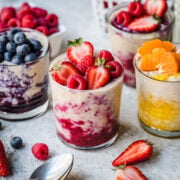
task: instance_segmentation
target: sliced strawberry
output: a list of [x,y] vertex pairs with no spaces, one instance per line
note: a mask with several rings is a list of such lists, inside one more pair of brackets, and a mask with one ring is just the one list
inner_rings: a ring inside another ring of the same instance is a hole
[[132,143],[132,144],[128,146],[129,147],[117,157],[112,163],[113,166],[127,165],[132,164],[146,160],[152,155],[153,149],[151,144],[144,140],[139,140]]
[[0,141],[0,176],[8,176],[10,174],[10,170],[7,157],[6,156],[4,146],[1,140]]
[[143,173],[137,168],[134,166],[125,166],[127,167],[123,167],[119,169],[118,170],[116,173],[116,180],[147,180],[147,179]]
[[132,18],[130,13],[125,11],[122,11],[118,13],[116,17],[116,23],[122,26],[126,26],[131,22]]
[[105,64],[110,61],[113,61],[114,60],[114,56],[113,58],[112,53],[106,50],[101,50],[98,55],[98,57],[102,59],[103,57],[105,61]]
[[77,67],[79,71],[83,74],[85,74],[88,68],[94,65],[95,61],[95,60],[92,55],[87,55],[85,56],[78,62]]
[[107,63],[106,66],[109,66],[109,71],[111,75],[112,78],[116,78],[120,76],[122,74],[123,70],[122,66],[121,65],[118,61],[111,61]]
[[85,79],[80,75],[76,74],[71,74],[68,78],[67,83],[67,87],[71,88],[72,89],[85,90],[86,88],[87,83]]
[[128,6],[128,10],[132,15],[137,16],[135,17],[142,16],[144,13],[144,8],[143,4],[139,3],[141,2],[133,1],[135,2],[131,2]]
[[63,62],[58,66],[53,67],[53,77],[55,81],[62,85],[66,85],[67,84],[67,80],[70,75],[73,74],[79,74],[78,70],[76,68],[71,62],[65,61]]
[[159,21],[152,16],[148,16],[150,15],[146,16],[145,16],[137,18],[128,25],[128,28],[134,31],[143,32],[151,32],[157,29],[159,25]]
[[158,17],[163,17],[165,14],[167,10],[167,1],[165,0],[146,0],[145,4],[144,5],[145,9],[147,13],[147,14],[152,15],[156,14]]
[[105,85],[109,82],[110,78],[110,74],[108,69],[103,66],[93,66],[89,68],[86,75],[88,83],[88,89],[97,89],[104,86]]
[[70,46],[67,50],[67,56],[70,61],[77,65],[78,63],[84,56],[89,55],[93,56],[94,52],[94,48],[92,44],[89,42],[85,41],[83,42],[82,38],[78,38],[80,39],[76,39],[73,41],[68,41],[68,45]]

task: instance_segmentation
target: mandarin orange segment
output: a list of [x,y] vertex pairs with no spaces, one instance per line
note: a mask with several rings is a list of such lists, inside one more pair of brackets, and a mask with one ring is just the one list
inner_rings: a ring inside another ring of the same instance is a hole
[[140,67],[141,70],[148,71],[152,71],[156,70],[156,66],[157,64],[152,54],[147,54],[143,56],[141,60]]
[[138,52],[141,56],[145,56],[144,55],[152,53],[152,50],[155,48],[162,47],[162,41],[158,39],[156,39],[154,40],[148,41],[143,43],[141,47],[139,48]]
[[160,56],[162,56],[165,52],[166,54],[166,49],[164,48],[155,48],[152,50],[152,54],[159,57]]
[[160,65],[159,63],[159,68],[162,69],[163,72],[172,75],[170,74],[174,74],[178,72],[178,64],[176,60],[172,54],[168,52],[167,51],[164,55],[164,57],[165,58],[161,59]]
[[172,52],[170,52],[174,57],[176,60],[180,62],[180,53]]
[[175,45],[172,43],[168,41],[162,41],[162,47],[166,49],[167,51],[171,51],[175,50]]

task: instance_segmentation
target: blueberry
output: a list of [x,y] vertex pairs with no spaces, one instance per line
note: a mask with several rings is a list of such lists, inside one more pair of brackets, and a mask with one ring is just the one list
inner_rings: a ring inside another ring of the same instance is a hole
[[2,54],[0,54],[0,64],[4,59],[4,55]]
[[0,42],[4,44],[8,43],[8,39],[6,34],[2,34],[0,37]]
[[6,48],[4,43],[0,42],[0,53],[1,53],[5,52]]
[[8,31],[7,36],[9,40],[9,41],[13,41],[14,35],[19,32],[21,32],[21,29],[16,28],[14,29],[10,29],[12,30]]
[[26,41],[26,36],[23,32],[19,32],[15,34],[13,40],[14,38],[14,42],[17,44],[24,44]]
[[25,44],[21,45],[18,45],[16,49],[17,55],[23,56],[27,55],[30,51],[30,49],[29,45]]
[[37,51],[41,49],[42,47],[42,43],[41,45],[40,41],[33,39],[29,39],[29,41],[34,51]]
[[20,137],[13,137],[10,141],[10,143],[13,148],[18,149],[22,147],[22,138]]
[[4,55],[4,60],[7,61],[11,62],[12,56],[13,55],[9,52],[5,52]]
[[6,49],[8,52],[15,53],[16,51],[16,44],[12,42],[8,42],[6,45]]
[[36,59],[36,54],[35,53],[31,53],[27,55],[26,55],[24,59],[24,61],[25,63],[30,62]]
[[18,65],[23,63],[23,58],[21,56],[17,55],[16,55],[12,58],[11,62],[14,64],[17,64]]

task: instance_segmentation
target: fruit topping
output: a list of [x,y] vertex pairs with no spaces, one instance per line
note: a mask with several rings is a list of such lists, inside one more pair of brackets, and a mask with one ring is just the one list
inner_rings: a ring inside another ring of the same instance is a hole
[[43,33],[48,36],[52,34],[56,33],[60,30],[58,29],[59,23],[59,19],[57,15],[55,14],[48,14],[47,10],[44,9],[39,7],[32,7],[26,2],[20,6],[20,8],[16,9],[12,7],[6,7],[2,8],[0,15],[0,29],[20,27],[30,28],[35,29]]
[[103,57],[105,61],[105,64],[110,61],[113,61],[114,59],[114,58],[111,53],[112,52],[110,52],[106,50],[102,50],[98,53],[98,57],[102,59]]
[[74,74],[79,75],[79,71],[77,69],[72,63],[67,61],[64,61],[59,65],[54,66],[52,70],[53,72],[53,76],[54,80],[62,85],[67,85],[67,81],[70,75]]
[[128,11],[134,16],[139,17],[137,16],[142,16],[144,13],[144,8],[143,4],[139,3],[141,2],[133,1],[135,2],[131,2],[128,6]]
[[88,85],[88,89],[97,89],[104,86],[108,83],[110,79],[110,75],[109,71],[106,67],[102,66],[93,66],[88,69],[86,77],[87,77]]
[[67,50],[67,56],[70,61],[77,65],[81,60],[84,56],[90,55],[93,56],[94,52],[94,48],[92,44],[89,42],[85,41],[84,42],[82,38],[78,38],[80,39],[76,39],[73,41],[68,41],[68,46],[70,46]]
[[9,175],[10,174],[10,170],[7,157],[6,156],[4,146],[1,140],[0,141],[0,176],[4,176],[5,177]]
[[159,72],[164,73],[170,75],[172,75],[178,72],[179,70],[179,65],[178,54],[180,53],[173,52],[175,49],[175,45],[170,42],[166,41],[157,40],[153,40],[143,43],[143,45],[139,48],[138,53],[140,54],[141,58],[140,64],[139,66],[141,70],[146,71],[154,71],[159,70]]
[[0,62],[7,61],[11,62],[11,63],[19,65],[20,64],[29,62],[37,59],[37,58],[41,53],[42,44],[37,40],[33,39],[29,39],[27,38],[25,33],[20,29],[15,28],[17,29],[12,29],[10,30],[6,33],[0,35]]
[[134,31],[143,32],[150,32],[154,31],[158,28],[159,24],[159,21],[152,16],[150,15],[146,16],[144,16],[137,18],[131,22],[128,26],[129,29]]
[[72,89],[85,90],[87,85],[87,83],[85,79],[80,75],[76,74],[71,74],[68,78],[67,83],[67,87],[71,88]]
[[145,4],[145,8],[146,12],[150,15],[154,15],[155,14],[159,17],[163,17],[165,14],[167,10],[167,1],[165,0],[146,0]]
[[121,65],[118,61],[111,61],[107,63],[106,66],[109,66],[109,71],[112,78],[116,78],[120,76],[122,74],[123,70],[122,66]]
[[79,71],[83,74],[85,74],[88,68],[94,65],[95,64],[95,60],[93,56],[91,55],[87,55],[83,57],[82,57],[80,61],[78,62],[77,67]]
[[122,11],[118,13],[116,17],[116,23],[119,25],[124,26],[128,26],[126,25],[130,24],[132,18],[130,13],[125,11]]
[[37,143],[33,145],[31,151],[32,149],[32,152],[34,156],[35,157],[40,160],[47,160],[49,156],[49,150],[47,145],[43,143]]
[[116,180],[147,180],[147,179],[143,173],[137,168],[134,166],[122,166],[124,167],[120,167],[116,173]]
[[132,144],[128,146],[128,148],[123,151],[112,163],[112,165],[117,167],[121,165],[128,165],[133,164],[149,159],[153,152],[152,144],[144,140],[139,140],[132,143]]
[[23,142],[21,137],[13,137],[10,142],[11,146],[16,149],[18,149],[22,147]]

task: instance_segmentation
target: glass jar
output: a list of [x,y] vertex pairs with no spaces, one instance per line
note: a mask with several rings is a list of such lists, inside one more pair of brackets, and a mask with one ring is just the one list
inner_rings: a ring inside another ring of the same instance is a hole
[[[49,54],[50,49],[48,40],[46,36],[39,32],[34,30],[24,28],[22,31],[26,34],[27,38],[32,38],[40,41],[43,47],[42,47],[40,56],[35,60],[31,62],[18,65],[15,65],[11,63],[5,62],[0,63],[0,74],[1,72],[0,81],[0,118],[10,120],[22,120],[31,118],[39,115],[44,113],[47,109],[48,105],[48,76]],[[0,31],[0,35],[10,30],[8,29]]]

